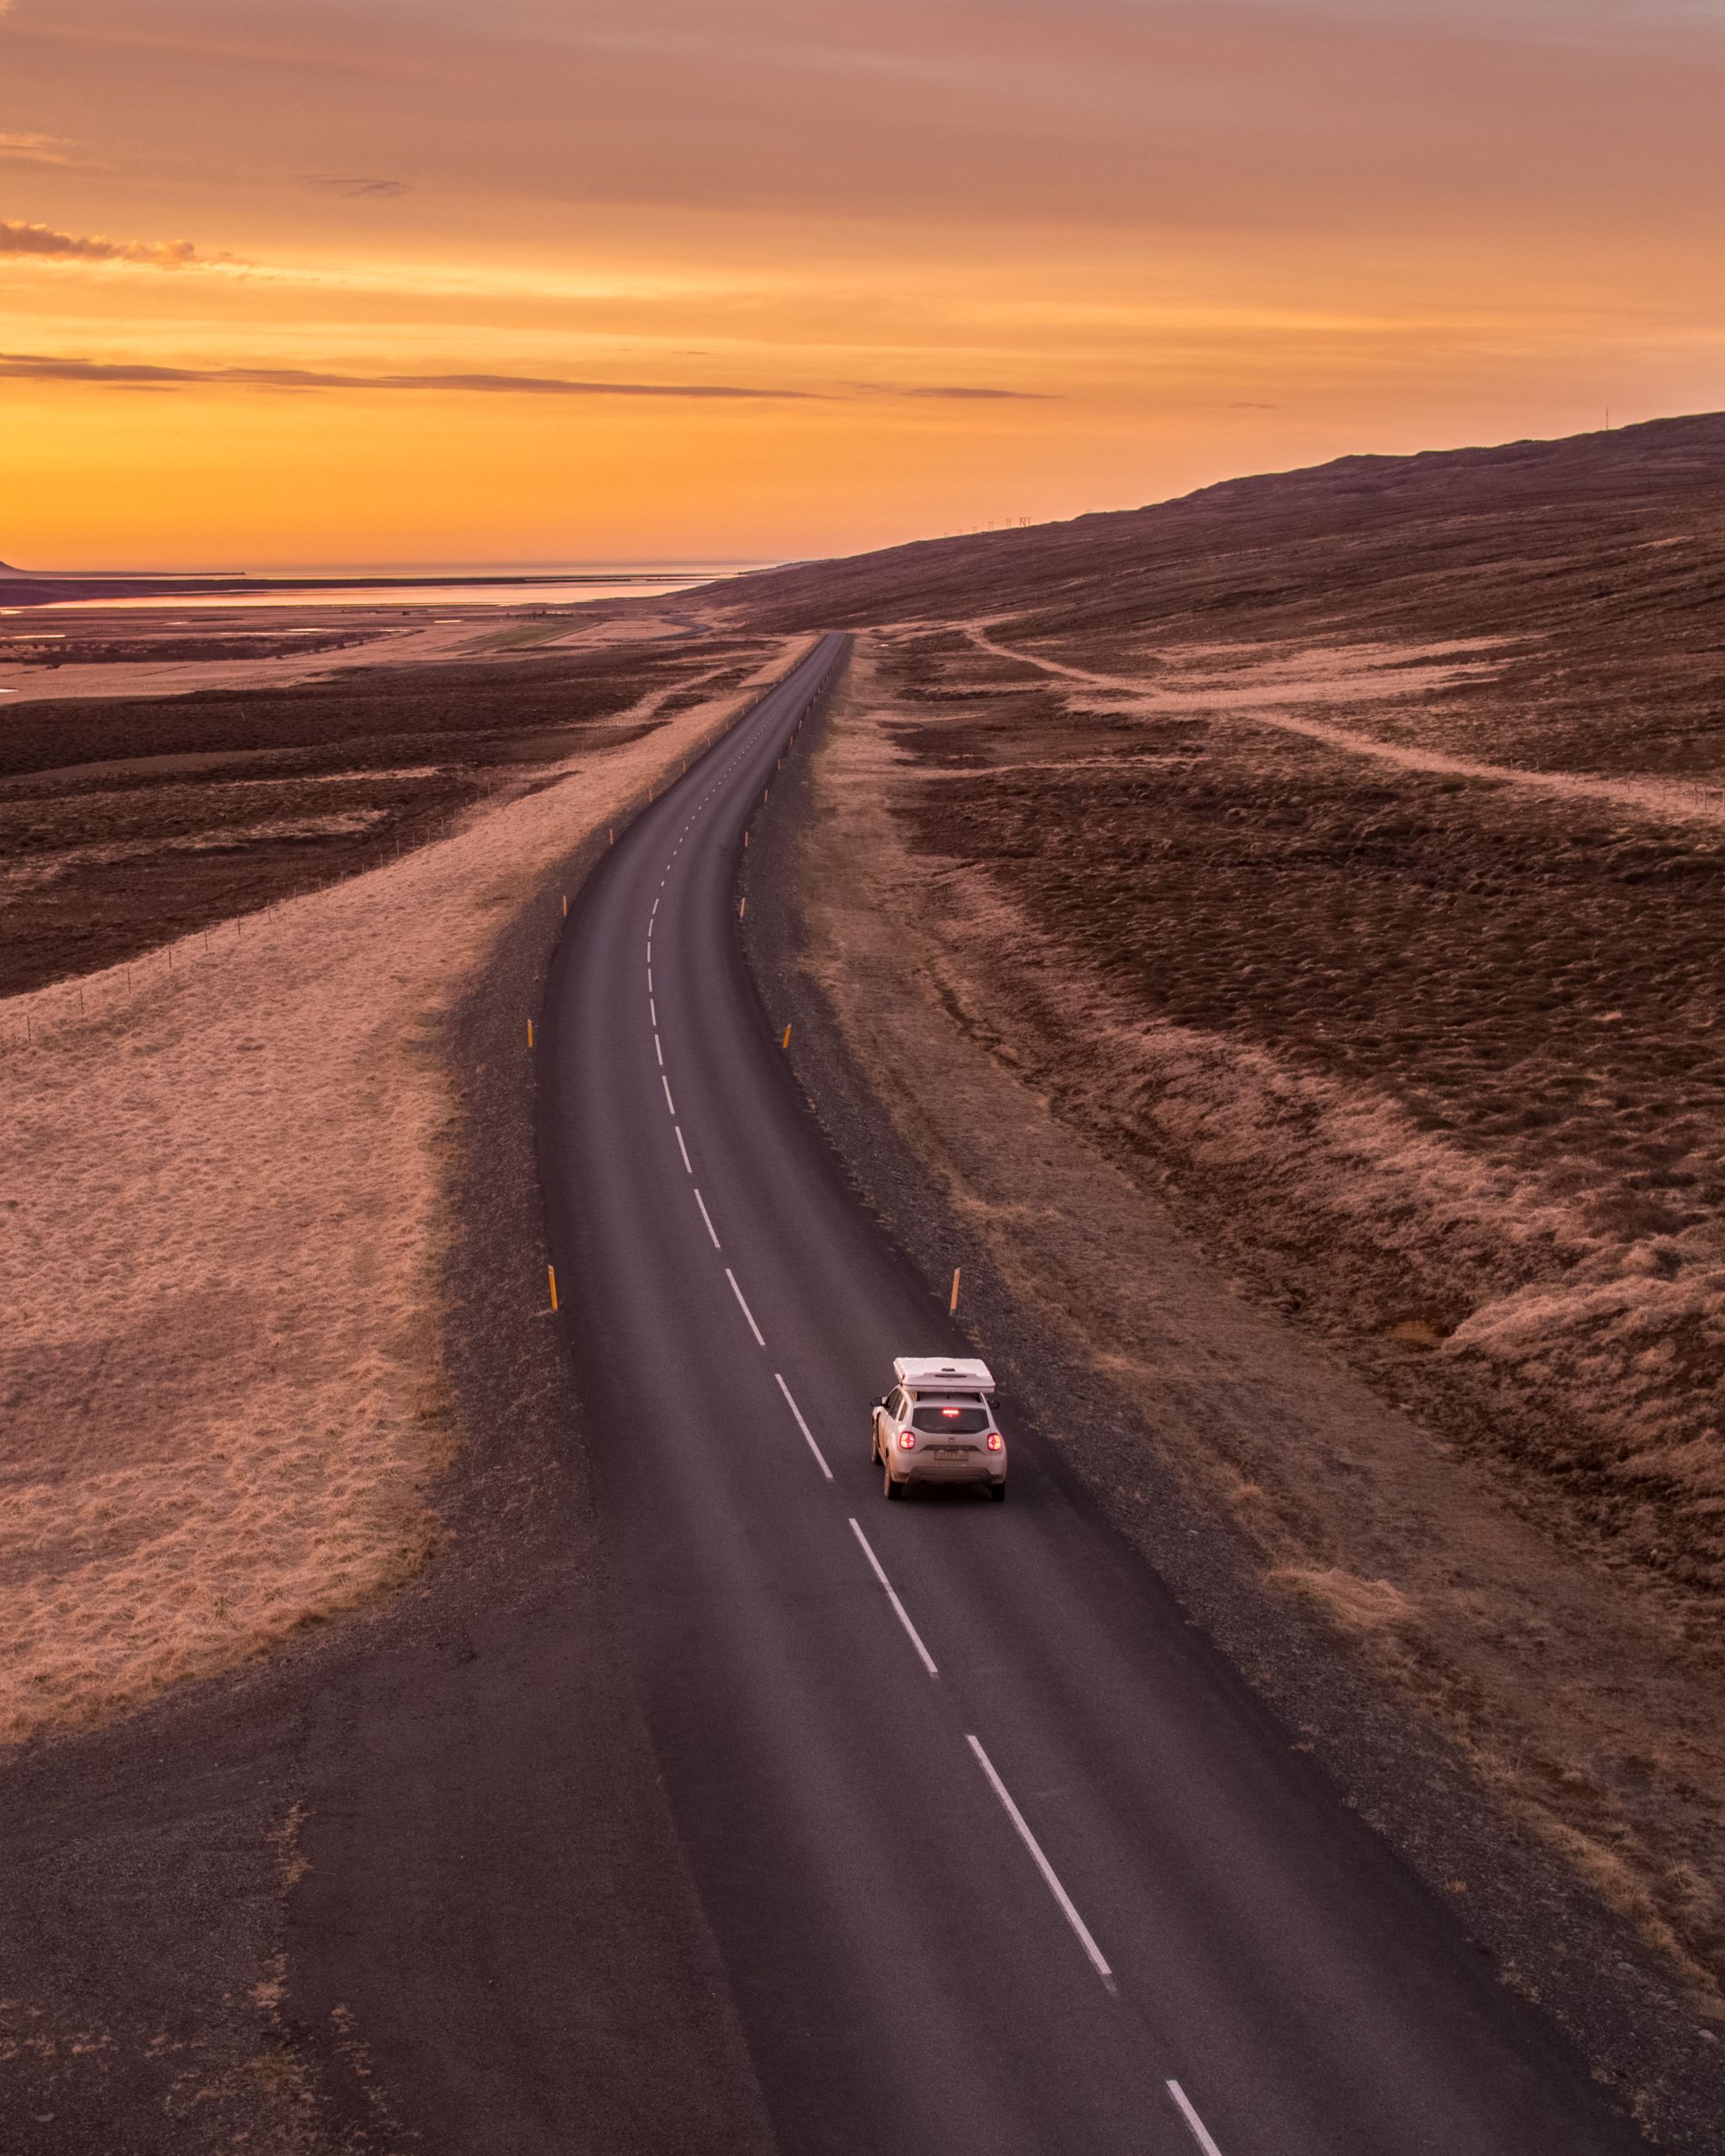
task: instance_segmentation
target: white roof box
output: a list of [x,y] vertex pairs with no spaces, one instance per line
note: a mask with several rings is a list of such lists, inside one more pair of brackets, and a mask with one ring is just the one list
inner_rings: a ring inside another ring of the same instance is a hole
[[973,1392],[988,1395],[995,1390],[995,1382],[987,1365],[978,1359],[952,1358],[896,1358],[893,1364],[897,1383],[913,1392]]

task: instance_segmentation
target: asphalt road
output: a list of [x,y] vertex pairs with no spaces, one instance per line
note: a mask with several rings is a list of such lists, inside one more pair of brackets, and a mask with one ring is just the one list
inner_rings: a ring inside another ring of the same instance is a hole
[[887,1507],[869,1457],[869,1405],[890,1383],[891,1357],[963,1348],[944,1313],[848,1188],[797,1091],[742,960],[734,890],[744,831],[841,639],[833,639],[636,823],[587,885],[548,983],[541,1135],[553,1257],[593,1435],[600,1505],[638,1686],[672,1806],[783,2148],[899,2156],[1132,2152],[1172,2156],[1584,2156],[1645,2145],[1603,2102],[1573,2056],[1337,1794],[1134,1556],[1013,1427],[1008,1502],[951,1491]]

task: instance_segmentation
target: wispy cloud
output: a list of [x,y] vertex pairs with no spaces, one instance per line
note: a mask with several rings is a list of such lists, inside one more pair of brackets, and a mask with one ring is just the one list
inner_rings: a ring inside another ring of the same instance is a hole
[[[74,161],[69,153],[77,146],[66,139],[40,133],[0,133],[0,159],[67,167]],[[3,5],[0,5],[0,14],[4,13]]]
[[0,353],[0,377],[96,385],[166,387],[196,385],[270,390],[408,391],[581,398],[621,398],[819,401],[814,393],[781,388],[717,384],[662,384],[588,381],[506,374],[469,372],[367,375],[290,368],[178,367],[138,362],[101,362],[53,356]]
[[67,261],[134,263],[168,270],[182,268],[197,262],[196,249],[190,241],[151,242],[116,241],[105,238],[69,234],[41,223],[0,221],[0,255]]
[[278,391],[420,392],[583,398],[604,398],[777,401],[826,403],[850,397],[1031,401],[1050,401],[1045,393],[959,385],[919,386],[860,383],[833,392],[735,384],[634,382],[473,372],[373,374],[285,367],[178,367],[139,362],[98,361],[74,357],[0,352],[0,380],[31,380],[80,385],[164,388],[203,387]]
[[1054,401],[1049,393],[1035,393],[996,388],[957,385],[911,386],[888,389],[886,393],[912,398],[973,401]]
[[329,175],[307,174],[300,176],[304,185],[350,198],[393,198],[409,192],[411,183],[396,178],[358,175]]

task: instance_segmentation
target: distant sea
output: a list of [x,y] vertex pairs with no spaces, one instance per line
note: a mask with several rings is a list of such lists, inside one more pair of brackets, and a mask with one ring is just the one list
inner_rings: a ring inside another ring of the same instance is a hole
[[[145,610],[174,613],[239,608],[348,608],[397,613],[409,609],[480,606],[506,608],[558,606],[629,597],[662,597],[769,564],[732,562],[718,563],[631,564],[475,564],[295,566],[254,572],[260,584],[268,578],[317,581],[319,590],[166,593],[149,597],[54,601],[29,609],[33,614],[78,611]],[[449,579],[378,589],[376,580],[398,578]],[[457,580],[464,578],[521,579],[504,583],[468,584]]]

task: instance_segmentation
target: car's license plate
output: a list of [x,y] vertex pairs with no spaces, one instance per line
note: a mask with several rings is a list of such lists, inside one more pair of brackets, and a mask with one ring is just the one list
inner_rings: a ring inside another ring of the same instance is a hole
[[937,1446],[931,1449],[934,1456],[948,1460],[965,1458],[968,1456],[970,1448],[961,1446]]

